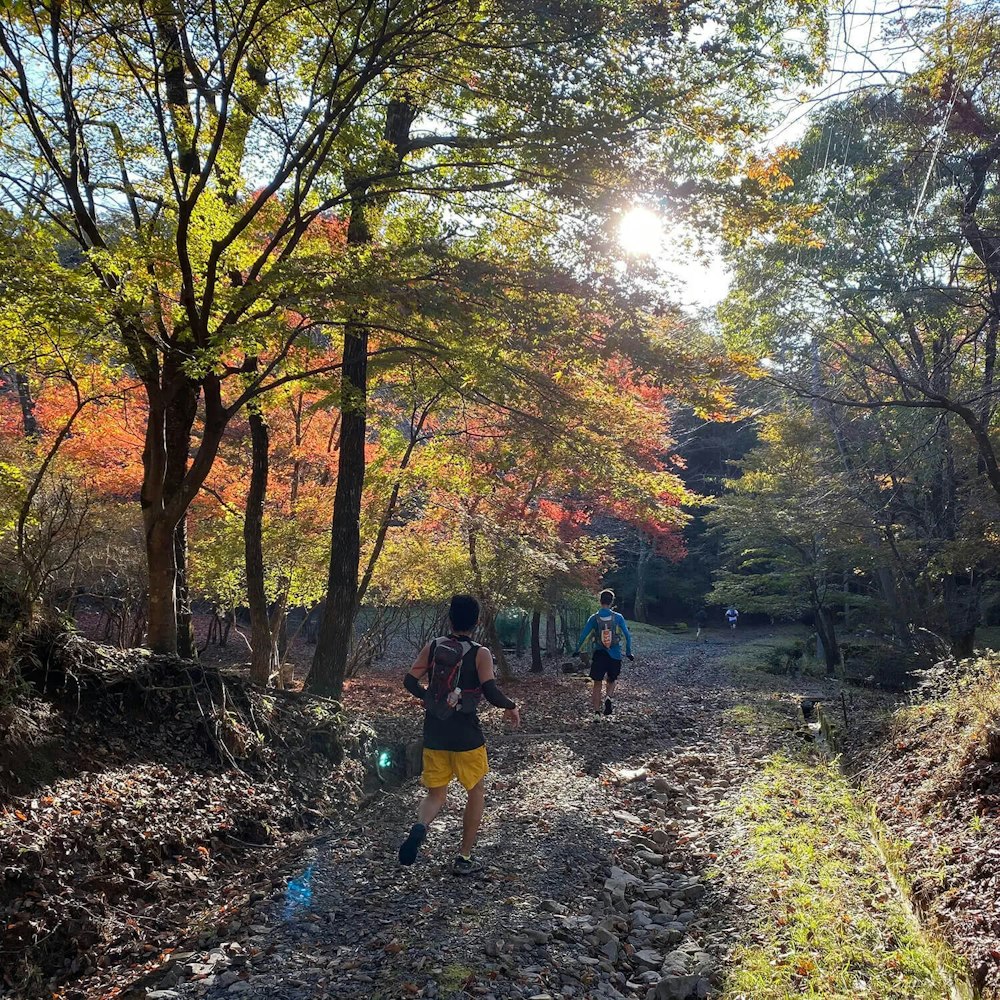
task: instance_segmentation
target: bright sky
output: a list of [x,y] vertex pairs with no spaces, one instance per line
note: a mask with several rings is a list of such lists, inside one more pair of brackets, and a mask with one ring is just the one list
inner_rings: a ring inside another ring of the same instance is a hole
[[[792,94],[775,100],[774,107],[780,121],[768,138],[772,146],[796,142],[805,131],[810,114],[823,102],[845,96],[863,85],[891,82],[912,69],[920,54],[906,32],[907,10],[895,0],[844,0],[830,13],[829,69],[823,81],[804,95]],[[649,206],[638,205],[623,217],[618,236],[626,253],[653,257],[667,282],[677,284],[677,300],[688,309],[703,309],[717,305],[727,293],[730,279],[716,247],[692,244],[680,227],[672,226],[669,219],[658,219]]]

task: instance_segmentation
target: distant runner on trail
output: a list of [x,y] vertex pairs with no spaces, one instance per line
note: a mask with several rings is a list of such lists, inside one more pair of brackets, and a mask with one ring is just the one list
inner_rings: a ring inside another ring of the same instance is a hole
[[574,656],[579,654],[587,637],[593,633],[592,645],[593,649],[590,676],[593,682],[591,700],[594,714],[601,715],[602,682],[607,679],[603,710],[605,716],[611,715],[613,710],[612,696],[621,670],[622,651],[620,636],[624,635],[626,642],[625,655],[633,661],[631,636],[623,616],[612,609],[615,598],[614,591],[604,590],[600,595],[601,609],[589,618],[580,634]]
[[[471,859],[485,807],[484,780],[489,770],[485,741],[476,709],[481,697],[506,711],[505,718],[515,728],[520,722],[518,707],[496,685],[492,653],[485,647],[472,641],[471,635],[479,620],[479,603],[470,595],[454,595],[449,611],[450,633],[425,644],[403,682],[407,690],[425,704],[422,781],[428,790],[419,807],[418,818],[398,851],[401,865],[412,865],[427,834],[427,828],[445,804],[448,786],[454,776],[467,791],[461,849],[453,864],[454,874],[468,875],[479,868]],[[429,682],[426,688],[419,682],[426,674]]]
[[701,641],[707,622],[707,613],[703,607],[698,609],[695,615],[695,622],[697,630],[696,635],[696,640]]
[[730,628],[735,630],[739,615],[738,610],[734,607],[729,607],[726,613],[726,618]]

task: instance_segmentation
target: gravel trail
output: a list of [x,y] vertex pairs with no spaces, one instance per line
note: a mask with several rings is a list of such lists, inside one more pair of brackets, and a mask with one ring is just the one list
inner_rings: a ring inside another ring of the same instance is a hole
[[[402,870],[395,861],[398,845],[414,816],[421,789],[416,780],[376,798],[359,816],[315,843],[292,872],[275,872],[250,912],[197,952],[177,956],[148,1000],[215,1000],[235,996],[276,1000],[436,998],[641,998],[665,1000],[719,996],[728,961],[738,942],[750,932],[752,911],[734,854],[733,804],[765,755],[802,735],[792,728],[733,725],[731,709],[757,700],[823,693],[818,682],[789,683],[775,695],[775,677],[736,686],[715,660],[738,637],[725,635],[702,647],[675,637],[646,641],[636,662],[624,670],[613,717],[594,720],[587,705],[590,684],[581,676],[554,674],[525,678],[510,686],[523,711],[524,729],[505,733],[492,713],[486,726],[492,773],[488,780],[487,809],[477,855],[485,870],[469,879],[452,876],[449,866],[459,842],[462,798],[454,784],[446,810],[432,828],[417,865]],[[412,734],[419,732],[419,716],[414,712]]]

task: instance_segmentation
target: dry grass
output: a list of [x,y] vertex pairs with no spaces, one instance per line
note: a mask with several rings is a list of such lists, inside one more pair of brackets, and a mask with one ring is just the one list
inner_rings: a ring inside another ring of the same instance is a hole
[[938,672],[930,677],[924,690],[926,699],[895,712],[893,731],[895,736],[902,737],[912,732],[914,727],[935,729],[939,739],[945,739],[951,761],[960,770],[979,760],[1000,761],[1000,654],[992,653]]

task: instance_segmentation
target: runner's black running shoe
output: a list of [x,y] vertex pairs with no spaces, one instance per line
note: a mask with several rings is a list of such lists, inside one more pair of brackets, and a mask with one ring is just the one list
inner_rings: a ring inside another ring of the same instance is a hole
[[613,711],[613,704],[611,698],[606,698],[604,702],[604,709],[603,714],[606,716],[610,716]]
[[452,870],[455,875],[468,875],[476,873],[481,870],[481,866],[470,857],[468,858],[459,855],[454,859]]
[[406,839],[399,849],[399,864],[408,866],[413,864],[421,846],[427,835],[427,827],[420,823],[416,823],[412,827]]

